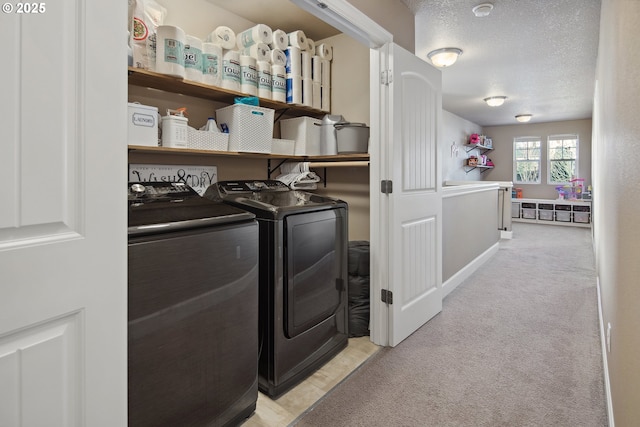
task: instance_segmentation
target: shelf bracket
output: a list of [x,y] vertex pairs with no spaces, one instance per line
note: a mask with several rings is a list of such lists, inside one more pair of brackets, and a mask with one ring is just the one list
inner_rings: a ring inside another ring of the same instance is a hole
[[290,159],[285,159],[281,161],[272,169],[271,166],[271,159],[268,159],[267,162],[268,163],[267,176],[268,179],[271,179],[271,176],[275,170],[276,171],[283,164],[289,160]]

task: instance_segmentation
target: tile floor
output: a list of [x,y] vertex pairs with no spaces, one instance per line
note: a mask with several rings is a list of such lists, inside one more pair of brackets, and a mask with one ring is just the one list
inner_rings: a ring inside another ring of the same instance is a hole
[[350,338],[346,348],[313,374],[291,390],[275,400],[273,400],[259,392],[256,410],[253,415],[243,423],[241,427],[284,427],[290,424],[371,356],[381,348],[370,341],[370,336],[355,338]]

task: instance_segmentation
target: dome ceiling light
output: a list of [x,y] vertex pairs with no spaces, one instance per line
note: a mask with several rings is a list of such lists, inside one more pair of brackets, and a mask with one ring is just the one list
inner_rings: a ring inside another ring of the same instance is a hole
[[450,66],[454,64],[462,53],[462,50],[458,48],[442,48],[429,52],[427,55],[428,58],[434,66],[442,68]]
[[484,98],[484,100],[489,106],[494,107],[500,106],[504,103],[507,98],[506,96],[491,96],[493,97]]
[[476,17],[484,17],[488,16],[491,12],[494,6],[490,3],[485,3],[477,5],[473,9],[472,7],[472,11]]
[[519,114],[521,115],[516,115],[515,117],[517,121],[522,123],[527,122],[528,122],[531,120],[532,116],[531,114]]

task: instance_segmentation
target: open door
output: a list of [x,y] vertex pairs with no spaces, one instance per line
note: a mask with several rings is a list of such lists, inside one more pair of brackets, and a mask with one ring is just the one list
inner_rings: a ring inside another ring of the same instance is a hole
[[388,47],[388,75],[385,82],[388,86],[389,112],[389,143],[386,160],[389,179],[391,183],[386,192],[388,196],[388,241],[389,245],[388,292],[382,291],[389,308],[389,322],[388,341],[390,346],[395,346],[442,310],[441,276],[442,240],[442,221],[441,178],[438,146],[441,118],[441,72],[392,42]]
[[0,426],[124,426],[127,422],[127,402],[126,137],[126,59],[125,40],[126,3],[63,0],[45,3],[5,3],[0,19],[0,39],[10,42],[5,45],[0,91],[3,103],[0,107],[0,181],[0,381]]

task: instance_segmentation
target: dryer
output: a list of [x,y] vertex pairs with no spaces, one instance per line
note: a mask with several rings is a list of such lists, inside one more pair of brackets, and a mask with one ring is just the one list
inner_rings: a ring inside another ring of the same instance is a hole
[[259,329],[260,345],[259,368],[259,389],[270,397],[278,397],[307,377],[343,349],[348,344],[348,295],[347,290],[348,204],[341,200],[290,189],[283,182],[272,180],[261,181],[249,180],[245,181],[221,181],[209,187],[204,196],[213,200],[219,200],[255,214],[259,227]]

